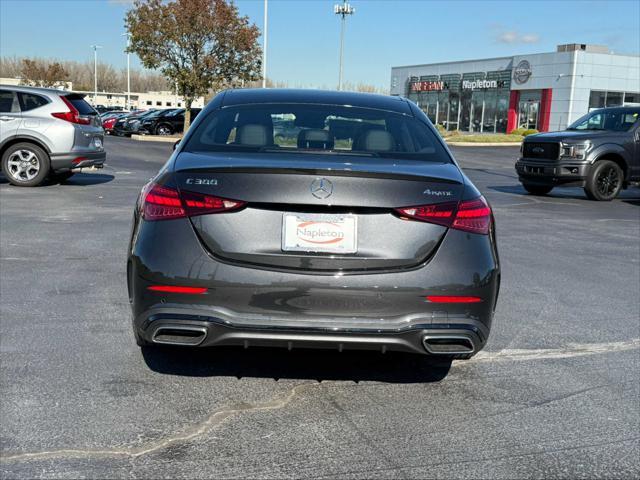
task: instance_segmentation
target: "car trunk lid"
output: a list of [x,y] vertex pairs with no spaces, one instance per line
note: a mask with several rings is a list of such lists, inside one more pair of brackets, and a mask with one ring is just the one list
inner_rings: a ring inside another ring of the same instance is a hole
[[[459,201],[464,187],[463,177],[455,164],[409,161],[368,157],[284,153],[280,155],[249,154],[200,154],[182,152],[176,161],[175,183],[180,190],[247,202],[246,208],[230,213],[191,216],[194,229],[204,246],[219,259],[235,263],[282,269],[306,270],[315,272],[362,271],[411,268],[425,262],[435,252],[447,229],[440,225],[403,219],[393,210],[400,207]],[[311,244],[304,241],[296,246],[295,236],[320,235],[320,242]],[[344,250],[338,250],[331,245],[332,235],[344,235]],[[309,224],[312,231],[304,230]]]

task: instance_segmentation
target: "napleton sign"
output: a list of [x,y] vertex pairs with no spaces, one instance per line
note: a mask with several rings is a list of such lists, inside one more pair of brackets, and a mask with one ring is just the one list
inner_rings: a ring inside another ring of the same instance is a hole
[[474,81],[462,80],[462,89],[469,90],[488,89],[492,89],[503,88],[506,83],[502,80],[472,80]]

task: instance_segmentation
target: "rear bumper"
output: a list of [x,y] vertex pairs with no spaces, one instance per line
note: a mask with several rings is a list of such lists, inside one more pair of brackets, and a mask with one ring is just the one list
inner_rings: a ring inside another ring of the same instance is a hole
[[106,151],[96,152],[85,152],[79,151],[75,152],[62,154],[50,154],[51,168],[55,171],[65,171],[78,168],[95,167],[101,168],[106,160]]
[[[450,229],[435,255],[426,264],[411,270],[358,274],[315,275],[307,273],[262,269],[223,263],[214,258],[203,249],[187,219],[157,222],[135,222],[128,264],[128,285],[133,314],[133,326],[139,336],[150,342],[179,344],[183,342],[157,340],[159,328],[191,329],[197,337],[185,344],[196,346],[236,345],[247,346],[319,347],[429,353],[423,344],[424,336],[445,336],[462,337],[473,345],[473,354],[484,347],[488,337],[499,289],[500,275],[498,256],[492,236],[475,235]],[[483,299],[480,303],[456,304],[429,303],[425,295],[475,295]],[[149,291],[150,285],[183,285],[208,288],[207,293],[195,295]]]
[[[148,316],[137,333],[150,343],[206,347],[217,346],[242,346],[246,348],[256,346],[284,347],[289,349],[298,348],[312,348],[369,350],[385,352],[390,351],[398,351],[421,354],[473,354],[484,348],[488,335],[488,329],[480,322],[470,319],[463,319],[458,323],[435,324],[429,323],[417,323],[397,329],[351,328],[326,328],[319,326],[299,326],[289,325],[271,326],[232,323],[221,318],[164,311]],[[430,343],[433,339],[459,339],[467,341],[459,350],[435,351]],[[181,331],[201,332],[202,335],[195,337],[173,337],[165,333],[177,333]],[[426,348],[424,340],[428,338]]]
[[584,186],[587,177],[589,173],[590,164],[561,162],[549,163],[524,159],[519,159],[514,166],[521,182],[530,184],[555,186],[558,185],[567,185]]

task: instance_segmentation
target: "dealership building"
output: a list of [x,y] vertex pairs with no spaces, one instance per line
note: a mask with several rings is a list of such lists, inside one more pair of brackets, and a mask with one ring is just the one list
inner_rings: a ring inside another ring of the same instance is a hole
[[614,54],[605,46],[578,44],[559,45],[556,52],[443,63],[393,67],[391,73],[391,94],[405,96],[420,106],[434,124],[439,124],[448,130],[471,132],[508,133],[517,128],[535,129],[545,131],[563,129],[593,108],[627,105],[640,105],[640,56]]

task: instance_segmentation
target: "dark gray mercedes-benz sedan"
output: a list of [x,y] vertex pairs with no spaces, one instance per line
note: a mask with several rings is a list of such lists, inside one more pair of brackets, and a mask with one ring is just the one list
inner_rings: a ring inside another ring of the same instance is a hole
[[202,112],[160,172],[142,191],[135,210],[127,269],[134,333],[139,345],[167,344],[195,346],[219,345],[305,347],[392,350],[467,358],[479,351],[487,341],[501,281],[492,209],[464,174],[426,116],[413,103],[398,97],[338,92],[263,89],[226,91],[216,96]]

